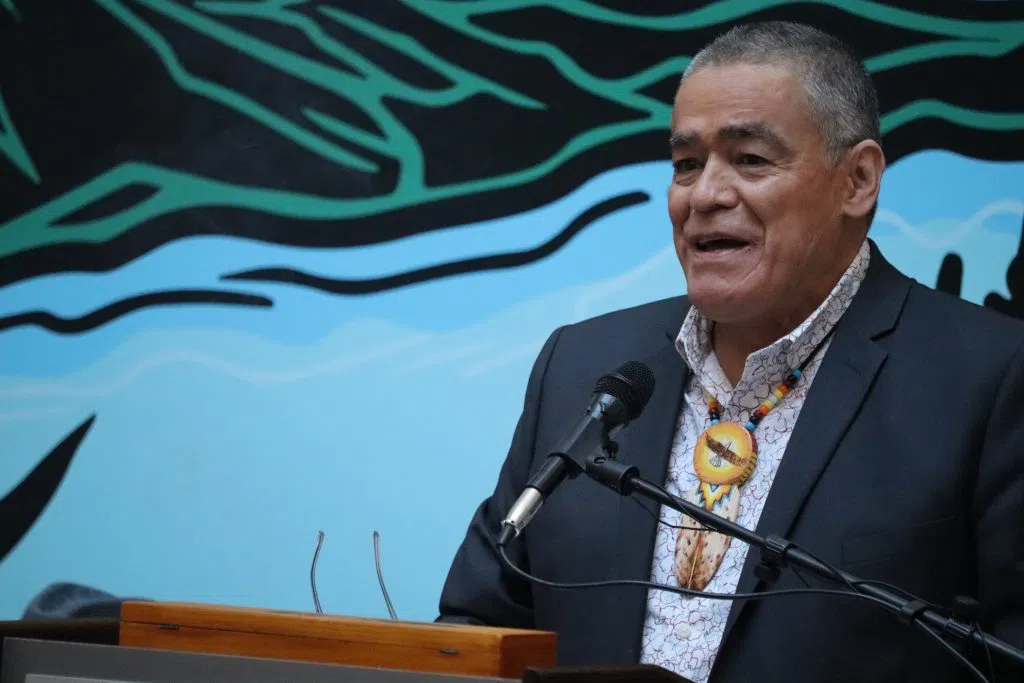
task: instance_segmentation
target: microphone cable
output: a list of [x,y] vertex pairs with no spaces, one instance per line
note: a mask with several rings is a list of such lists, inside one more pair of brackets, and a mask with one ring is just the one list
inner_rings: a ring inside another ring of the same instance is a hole
[[[499,544],[498,551],[505,566],[526,581],[545,587],[558,590],[572,590],[617,587],[638,587],[670,592],[689,597],[731,601],[750,600],[761,600],[769,598],[802,595],[824,595],[850,597],[875,604],[890,614],[897,614],[899,610],[880,598],[859,592],[855,584],[872,584],[887,587],[910,598],[918,600],[912,593],[878,581],[849,581],[833,566],[794,544],[790,547],[803,551],[823,565],[839,579],[848,586],[849,590],[810,588],[783,589],[749,593],[711,593],[637,579],[620,579],[565,583],[550,581],[533,575],[517,566],[508,555],[506,545]],[[994,675],[990,654],[986,643],[985,648],[989,663],[989,672],[993,678],[986,677],[970,660],[951,645],[938,633],[922,622],[912,618],[910,623],[921,630],[961,663],[980,683],[994,683]],[[941,612],[946,612],[933,604],[922,600],[922,604]],[[972,634],[977,628],[977,623],[971,622]],[[647,512],[653,514],[647,507],[640,504]],[[710,531],[708,527],[702,526],[700,530]]]

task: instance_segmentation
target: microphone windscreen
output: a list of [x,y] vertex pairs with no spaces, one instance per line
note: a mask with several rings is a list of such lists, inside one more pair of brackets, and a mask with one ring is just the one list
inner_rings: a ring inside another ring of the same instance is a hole
[[594,392],[606,393],[621,401],[627,409],[629,420],[633,420],[641,414],[652,395],[655,387],[655,378],[653,373],[646,364],[638,361],[628,361],[613,372],[603,376],[598,381]]

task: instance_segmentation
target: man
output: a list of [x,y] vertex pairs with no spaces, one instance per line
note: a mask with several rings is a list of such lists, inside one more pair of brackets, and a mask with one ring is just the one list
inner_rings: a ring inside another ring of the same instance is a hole
[[[477,511],[451,568],[440,602],[441,619],[557,631],[560,664],[651,662],[695,681],[971,681],[966,669],[919,631],[872,604],[847,597],[804,595],[732,602],[633,587],[554,591],[522,580],[503,566],[495,545],[502,520],[534,471],[582,414],[598,377],[630,359],[645,361],[655,374],[658,386],[642,415],[618,435],[620,459],[638,466],[644,477],[763,536],[777,534],[861,579],[884,581],[946,607],[961,595],[978,599],[980,626],[1017,647],[1024,645],[1024,336],[1021,323],[918,284],[897,272],[867,238],[884,168],[875,91],[867,72],[838,40],[804,25],[769,23],[735,27],[694,57],[674,100],[670,144],[674,171],[667,198],[675,247],[686,277],[688,294],[559,328],[544,345],[528,382],[524,408],[494,493]],[[659,524],[635,499],[621,498],[584,476],[563,483],[508,551],[515,564],[546,581],[573,582],[628,578],[727,594],[803,587],[802,578],[785,568],[777,582],[768,586],[753,573],[760,554],[663,509]]]

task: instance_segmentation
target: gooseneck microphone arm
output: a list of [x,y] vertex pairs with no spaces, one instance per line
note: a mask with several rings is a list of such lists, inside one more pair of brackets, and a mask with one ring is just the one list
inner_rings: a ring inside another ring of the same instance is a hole
[[519,534],[531,520],[551,492],[566,478],[574,478],[584,471],[587,454],[600,450],[622,424],[616,419],[608,420],[608,416],[615,408],[615,399],[606,393],[596,397],[582,422],[559,444],[533,476],[522,494],[509,510],[503,522],[502,535],[507,540]]
[[574,478],[584,470],[591,455],[606,452],[614,434],[641,413],[654,391],[655,381],[653,374],[642,362],[630,361],[598,380],[591,400],[581,420],[558,444],[542,465],[531,477],[522,493],[511,507],[502,523],[498,544],[504,546],[519,535],[539,510],[549,495],[567,478]]
[[594,453],[588,457],[584,470],[588,476],[624,496],[637,494],[685,514],[713,530],[744,542],[760,550],[760,561],[754,573],[768,584],[777,580],[781,568],[790,567],[806,571],[828,582],[851,587],[884,603],[903,623],[910,625],[916,621],[933,628],[941,636],[951,640],[966,655],[972,645],[998,654],[1024,668],[1024,652],[974,627],[968,626],[954,617],[942,614],[932,606],[912,596],[901,595],[875,583],[867,582],[829,566],[785,539],[774,535],[763,537],[744,527],[725,519],[674,495],[641,477],[638,468],[618,461],[606,453]]

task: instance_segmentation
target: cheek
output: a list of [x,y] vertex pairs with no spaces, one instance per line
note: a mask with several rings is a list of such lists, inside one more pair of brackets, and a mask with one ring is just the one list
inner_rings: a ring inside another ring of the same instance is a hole
[[808,238],[814,236],[807,234],[809,227],[822,225],[824,216],[815,215],[817,205],[822,202],[815,198],[816,187],[811,188],[809,183],[803,186],[786,184],[777,184],[759,187],[744,194],[744,204],[758,222],[763,226],[766,245],[770,251],[778,250],[791,251],[795,243],[805,244]]
[[677,230],[681,229],[683,223],[687,217],[689,212],[689,207],[688,194],[685,189],[673,183],[669,188],[667,205],[669,216],[674,228]]

